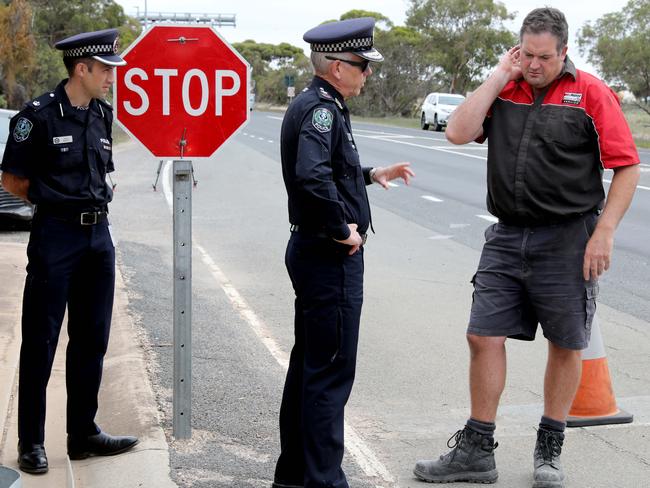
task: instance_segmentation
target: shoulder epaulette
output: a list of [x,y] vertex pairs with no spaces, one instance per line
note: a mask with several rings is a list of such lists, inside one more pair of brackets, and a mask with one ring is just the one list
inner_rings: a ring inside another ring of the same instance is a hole
[[25,106],[30,108],[34,111],[38,111],[42,109],[52,103],[56,99],[54,92],[48,92],[34,99],[27,102]]
[[322,87],[319,87],[317,90],[318,95],[321,99],[330,101],[334,102],[334,97],[327,91]]

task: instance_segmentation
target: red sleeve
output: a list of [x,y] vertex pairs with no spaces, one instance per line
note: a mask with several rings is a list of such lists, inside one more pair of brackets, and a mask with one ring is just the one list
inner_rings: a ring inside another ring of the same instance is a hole
[[601,160],[603,167],[607,169],[638,164],[640,159],[629,127],[622,111],[618,97],[614,91],[601,82],[592,84],[589,88],[588,93],[587,114],[592,118],[597,134]]

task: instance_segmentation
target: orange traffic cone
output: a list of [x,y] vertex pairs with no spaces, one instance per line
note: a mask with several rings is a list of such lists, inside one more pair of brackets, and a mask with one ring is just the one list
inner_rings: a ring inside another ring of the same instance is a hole
[[604,345],[597,317],[594,316],[592,325],[590,342],[587,349],[583,350],[582,375],[580,384],[567,419],[567,427],[580,427],[612,424],[629,423],[633,422],[633,415],[621,410],[617,406],[612,387]]

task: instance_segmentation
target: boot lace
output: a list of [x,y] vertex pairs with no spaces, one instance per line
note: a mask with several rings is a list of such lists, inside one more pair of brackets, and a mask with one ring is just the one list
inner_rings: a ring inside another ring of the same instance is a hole
[[[440,459],[448,458],[452,461],[454,460],[459,449],[463,449],[463,444],[467,445],[471,443],[477,444],[479,448],[488,451],[492,451],[498,447],[498,443],[496,442],[492,445],[486,446],[483,441],[484,436],[477,434],[481,439],[472,439],[470,430],[466,428],[463,429],[459,430],[448,439],[447,444],[448,449],[449,448],[453,450],[446,455],[441,455]],[[474,455],[470,454],[470,458]]]
[[462,430],[459,430],[448,439],[447,443],[447,447],[453,449],[457,447],[461,442],[465,435],[465,429],[460,429]]
[[539,429],[538,434],[537,446],[541,456],[545,462],[552,463],[554,459],[561,455],[562,441],[559,435],[545,430]]

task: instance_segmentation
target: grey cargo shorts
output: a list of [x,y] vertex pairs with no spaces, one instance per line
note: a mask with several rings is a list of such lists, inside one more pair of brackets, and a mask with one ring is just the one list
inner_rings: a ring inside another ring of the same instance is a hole
[[598,292],[597,280],[585,281],[583,277],[583,262],[585,247],[596,225],[598,217],[595,213],[589,213],[566,222],[544,226],[528,227],[512,226],[499,222],[488,227],[485,232],[485,242],[477,271],[472,280],[474,286],[473,301],[467,333],[482,336],[506,336],[510,338],[533,341],[539,323],[545,337],[557,346],[577,350],[584,349],[588,345]]

